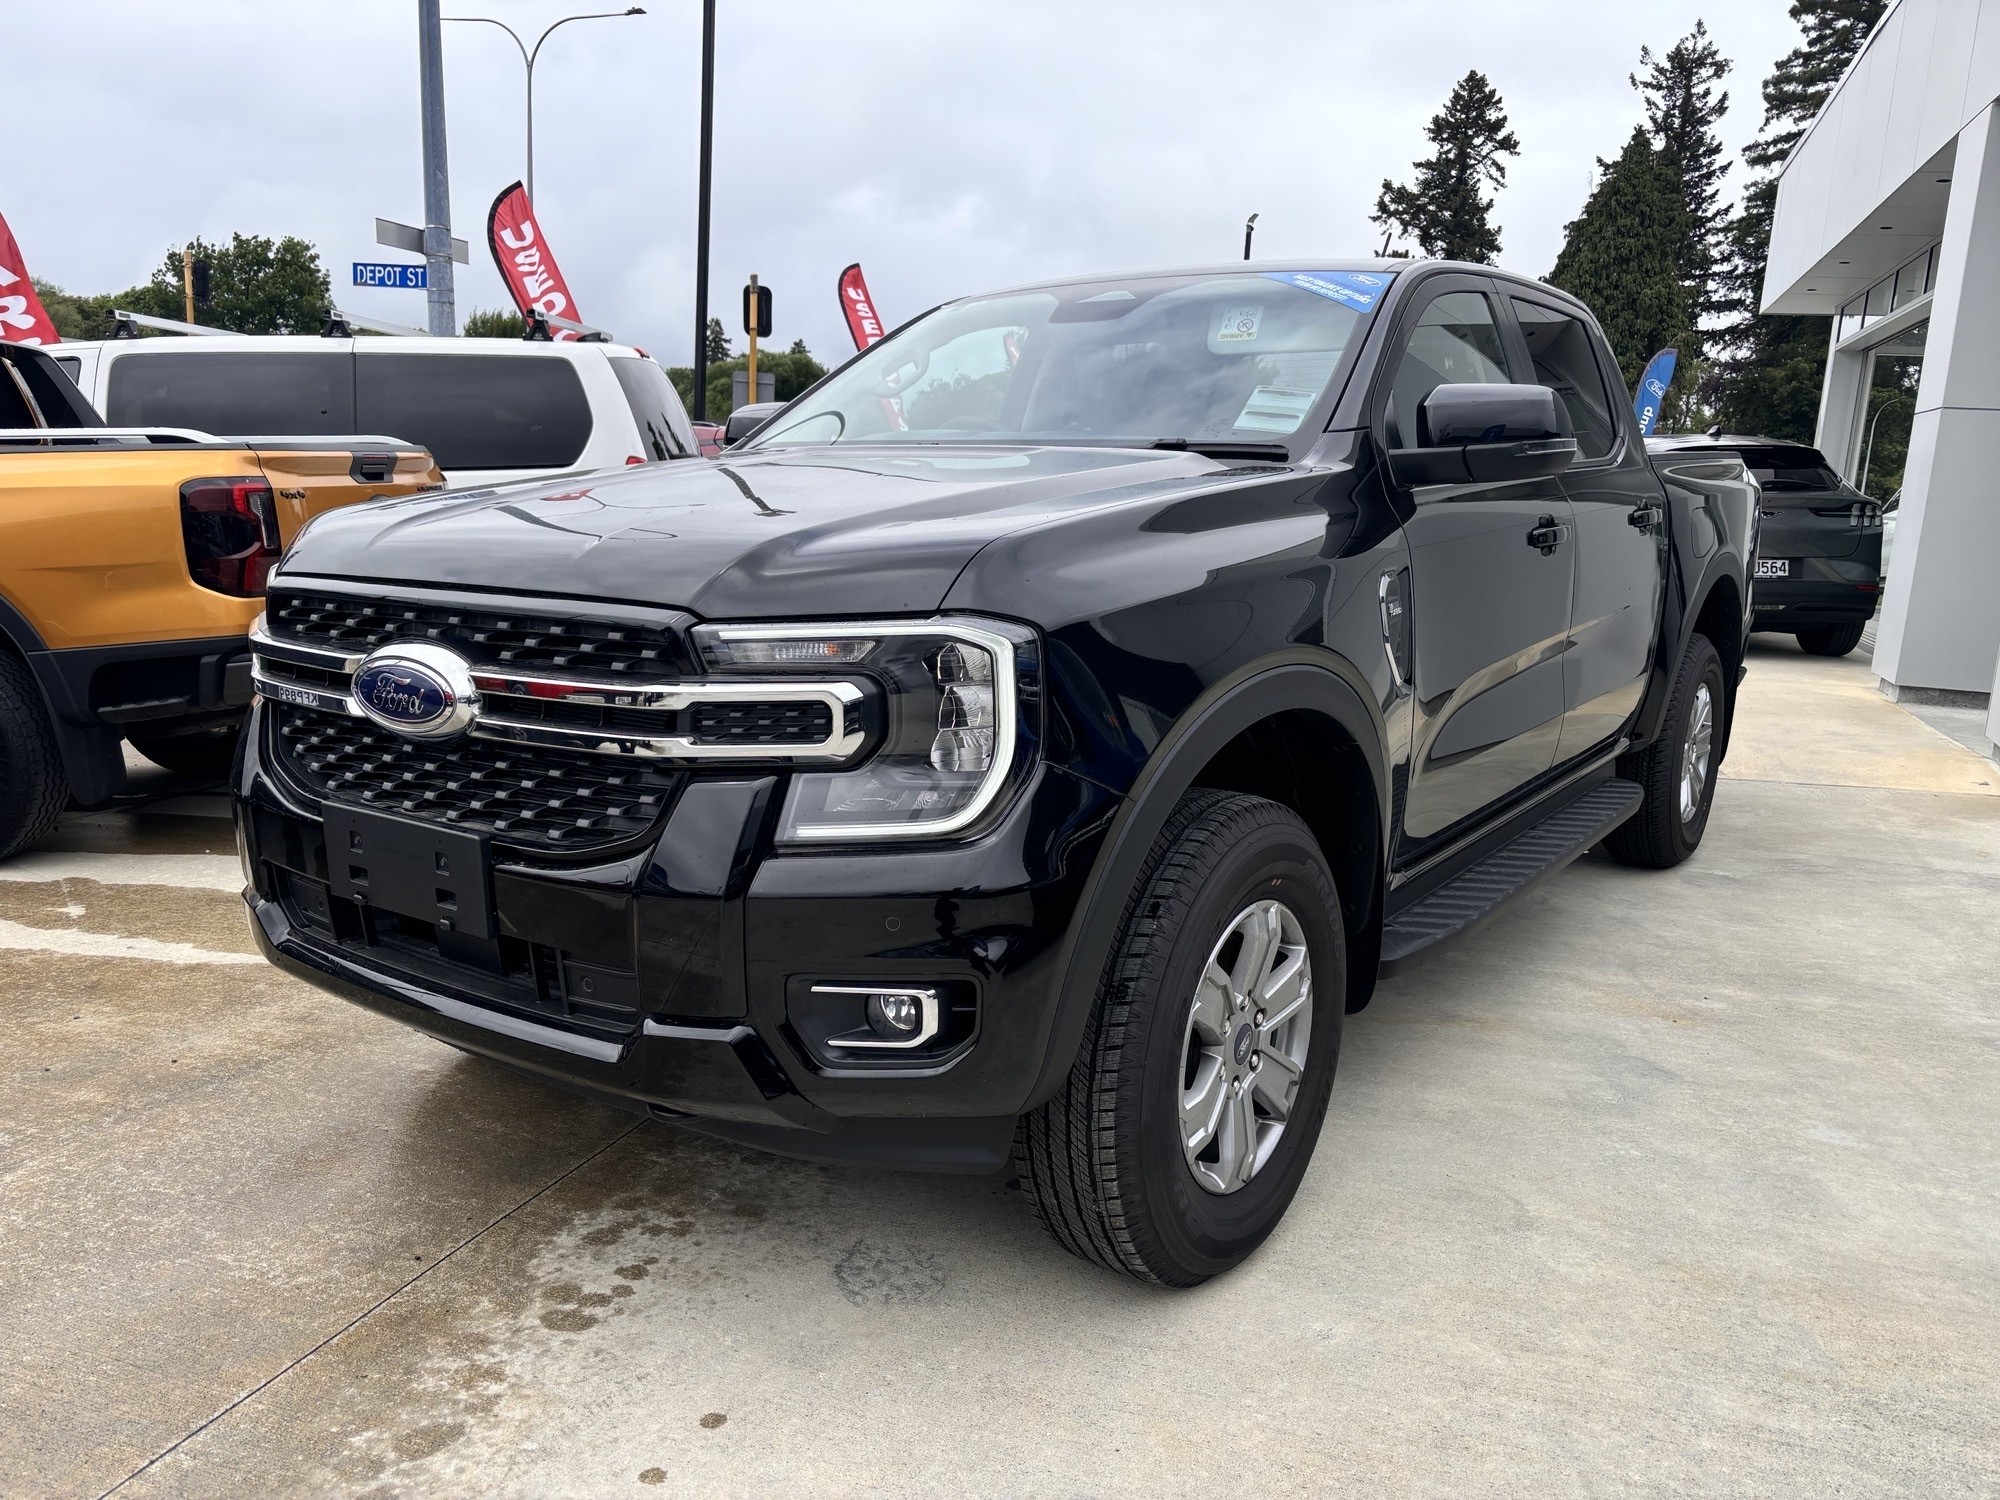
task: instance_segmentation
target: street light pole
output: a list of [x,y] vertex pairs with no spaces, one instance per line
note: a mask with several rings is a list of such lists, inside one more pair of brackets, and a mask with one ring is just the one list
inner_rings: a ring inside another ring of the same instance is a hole
[[702,76],[699,135],[698,208],[696,260],[694,376],[694,420],[707,420],[706,385],[713,98],[714,84],[715,0],[703,0]]
[[453,336],[457,334],[450,219],[439,0],[418,0],[422,153],[424,177],[424,213],[422,240],[427,267],[427,302],[428,332],[436,336]]
[[531,49],[507,23],[488,17],[448,17],[447,21],[491,24],[506,32],[519,51],[525,66],[526,79],[525,121],[526,125],[526,152],[525,185],[530,204],[535,200],[533,105],[534,68],[542,46],[556,29],[576,20],[621,18],[646,14],[642,7],[634,6],[620,12],[592,13],[572,15],[559,19],[543,31]]

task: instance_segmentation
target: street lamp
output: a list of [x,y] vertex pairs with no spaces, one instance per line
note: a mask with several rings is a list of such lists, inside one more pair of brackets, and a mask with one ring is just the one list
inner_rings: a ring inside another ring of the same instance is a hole
[[647,14],[642,7],[634,6],[620,12],[579,14],[562,18],[545,29],[531,49],[513,29],[504,22],[489,17],[445,17],[445,21],[491,24],[505,31],[514,42],[522,57],[526,68],[526,190],[530,203],[534,200],[533,71],[542,46],[553,32],[561,26],[577,20],[622,18]]

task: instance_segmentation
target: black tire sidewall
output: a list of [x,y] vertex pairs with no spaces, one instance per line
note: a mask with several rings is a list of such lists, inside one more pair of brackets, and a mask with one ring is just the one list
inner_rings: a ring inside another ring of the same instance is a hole
[[[1228,849],[1186,908],[1154,994],[1148,997],[1141,1066],[1126,1071],[1119,1084],[1119,1125],[1135,1127],[1141,1191],[1151,1212],[1129,1220],[1150,1264],[1167,1261],[1195,1282],[1227,1270],[1252,1252],[1278,1224],[1302,1181],[1323,1121],[1339,1050],[1345,1005],[1345,946],[1333,884],[1320,851],[1299,826],[1273,822]],[[1196,1181],[1182,1150],[1178,1106],[1185,1025],[1199,977],[1228,922],[1255,900],[1279,899],[1295,914],[1304,933],[1313,965],[1314,1007],[1300,1104],[1270,1160],[1247,1185],[1228,1195],[1211,1194]]]
[[[1690,648],[1672,729],[1668,790],[1670,798],[1671,834],[1678,854],[1684,859],[1700,846],[1713,808],[1727,729],[1725,718],[1727,708],[1720,657],[1706,637],[1697,636]],[[1679,778],[1689,725],[1700,687],[1705,681],[1710,688],[1712,721],[1710,762],[1698,812],[1691,823],[1679,815]]]

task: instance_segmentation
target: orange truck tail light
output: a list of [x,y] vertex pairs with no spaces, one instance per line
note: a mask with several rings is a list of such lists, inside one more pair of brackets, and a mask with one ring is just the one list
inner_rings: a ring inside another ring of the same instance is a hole
[[179,494],[183,536],[190,575],[200,586],[238,597],[261,597],[265,592],[267,576],[283,552],[274,498],[268,482],[261,477],[221,477],[190,480],[182,485]]

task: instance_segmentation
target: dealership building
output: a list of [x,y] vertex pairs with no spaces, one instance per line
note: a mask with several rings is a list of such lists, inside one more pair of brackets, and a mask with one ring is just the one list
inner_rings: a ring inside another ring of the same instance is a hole
[[2000,0],[1900,0],[1893,4],[1782,170],[1763,298],[1764,312],[1829,315],[1834,319],[1816,443],[1842,473],[1877,497],[1898,499],[1896,529],[1873,662],[1884,690],[1900,700],[1987,706],[1989,738],[2000,742],[2000,102]]

